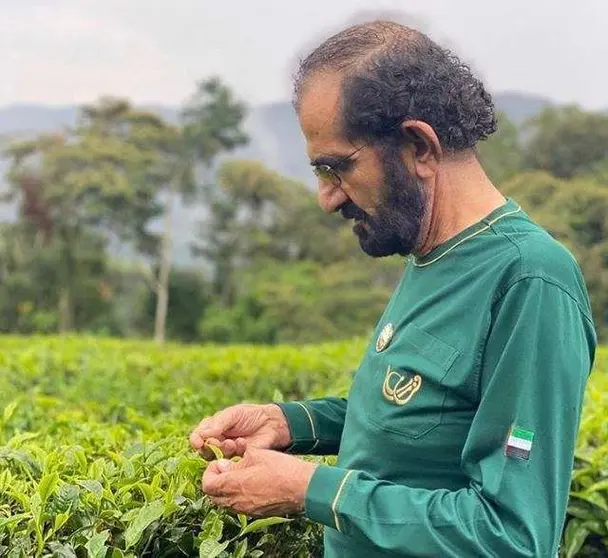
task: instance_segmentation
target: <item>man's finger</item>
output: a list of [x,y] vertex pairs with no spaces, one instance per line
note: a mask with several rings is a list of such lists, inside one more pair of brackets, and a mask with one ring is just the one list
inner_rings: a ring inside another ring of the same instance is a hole
[[194,432],[196,432],[200,433],[204,431],[209,428],[209,424],[212,422],[213,418],[212,416],[210,417],[206,417],[200,421],[198,425],[194,428]]
[[204,445],[204,439],[197,430],[194,430],[190,435],[189,440],[192,447],[196,450],[200,450]]
[[203,474],[202,479],[202,492],[210,496],[220,496],[225,495],[225,482],[223,475],[222,465],[219,464],[219,461],[211,462]]
[[222,438],[223,433],[232,427],[235,419],[233,409],[226,409],[208,419],[203,420],[197,429],[200,435],[204,438],[214,437],[215,438]]
[[205,440],[208,436],[207,432],[208,432],[211,427],[212,430],[213,417],[206,417],[205,419],[201,420],[199,424],[194,428],[189,438],[190,442],[194,449],[199,450],[204,446]]
[[220,447],[224,456],[230,458],[234,456],[236,451],[236,445],[235,441],[231,439],[227,439],[222,443]]
[[235,454],[242,457],[244,454],[247,448],[247,443],[245,439],[243,438],[237,438],[236,443],[236,449]]
[[243,461],[247,464],[251,464],[265,458],[272,450],[261,449],[251,445],[248,445],[245,450],[243,456]]

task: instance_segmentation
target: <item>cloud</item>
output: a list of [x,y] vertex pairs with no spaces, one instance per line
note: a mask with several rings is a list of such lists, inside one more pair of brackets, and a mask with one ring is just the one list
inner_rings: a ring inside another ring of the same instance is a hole
[[550,0],[516,0],[494,3],[483,0],[435,0],[431,2],[406,2],[399,0],[313,0],[291,4],[281,0],[257,0],[253,2],[181,0],[0,0],[0,105],[15,101],[58,102],[64,103],[89,101],[105,93],[124,95],[138,102],[179,103],[191,93],[196,81],[216,73],[250,104],[288,98],[291,87],[290,78],[298,59],[339,27],[371,17],[390,17],[410,23],[453,50],[481,76],[493,90],[517,90],[546,95],[558,101],[577,101],[589,106],[605,107],[606,73],[599,71],[608,53],[608,39],[602,24],[608,15],[607,0],[587,0],[578,4],[576,11]]
[[114,21],[82,12],[73,3],[64,1],[51,4],[30,4],[19,9],[11,9],[9,16],[0,18],[0,48],[9,55],[0,60],[0,71],[4,77],[0,86],[0,104],[16,98],[26,102],[88,102],[104,93],[140,97],[148,95],[148,99],[162,99],[175,94],[171,84],[179,82],[175,66],[149,36]]

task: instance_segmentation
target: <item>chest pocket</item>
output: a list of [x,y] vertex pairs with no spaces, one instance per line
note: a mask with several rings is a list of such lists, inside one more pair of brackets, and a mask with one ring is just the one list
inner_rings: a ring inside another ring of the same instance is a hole
[[447,392],[445,380],[460,353],[455,348],[412,323],[397,332],[387,349],[370,359],[371,369],[370,385],[365,400],[368,420],[382,430],[413,438],[421,438],[441,424]]

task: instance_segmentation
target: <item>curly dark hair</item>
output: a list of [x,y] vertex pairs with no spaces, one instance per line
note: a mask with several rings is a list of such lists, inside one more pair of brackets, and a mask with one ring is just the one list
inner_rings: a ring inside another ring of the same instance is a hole
[[442,48],[421,32],[390,21],[375,21],[350,27],[327,39],[301,62],[294,80],[294,104],[297,111],[309,77],[326,72],[339,72],[343,74],[341,108],[342,131],[349,140],[365,139],[371,142],[381,143],[394,133],[404,119],[422,120],[432,126],[442,146],[446,151],[453,152],[469,149],[496,131],[497,125],[491,96],[469,68],[447,49]]

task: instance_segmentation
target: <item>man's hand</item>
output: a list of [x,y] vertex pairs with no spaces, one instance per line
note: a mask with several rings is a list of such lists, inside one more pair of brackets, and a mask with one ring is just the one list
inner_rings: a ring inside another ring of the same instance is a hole
[[219,447],[225,457],[243,456],[246,448],[256,448],[281,450],[287,448],[291,442],[291,437],[286,419],[278,405],[272,404],[265,405],[239,404],[227,408],[204,420],[194,429],[190,436],[191,445],[207,459],[211,459],[214,454],[205,445],[214,445]]
[[249,447],[241,461],[237,462],[222,460],[211,462],[202,476],[202,489],[217,506],[248,515],[261,517],[283,515],[303,511],[307,488],[317,465],[280,452]]

